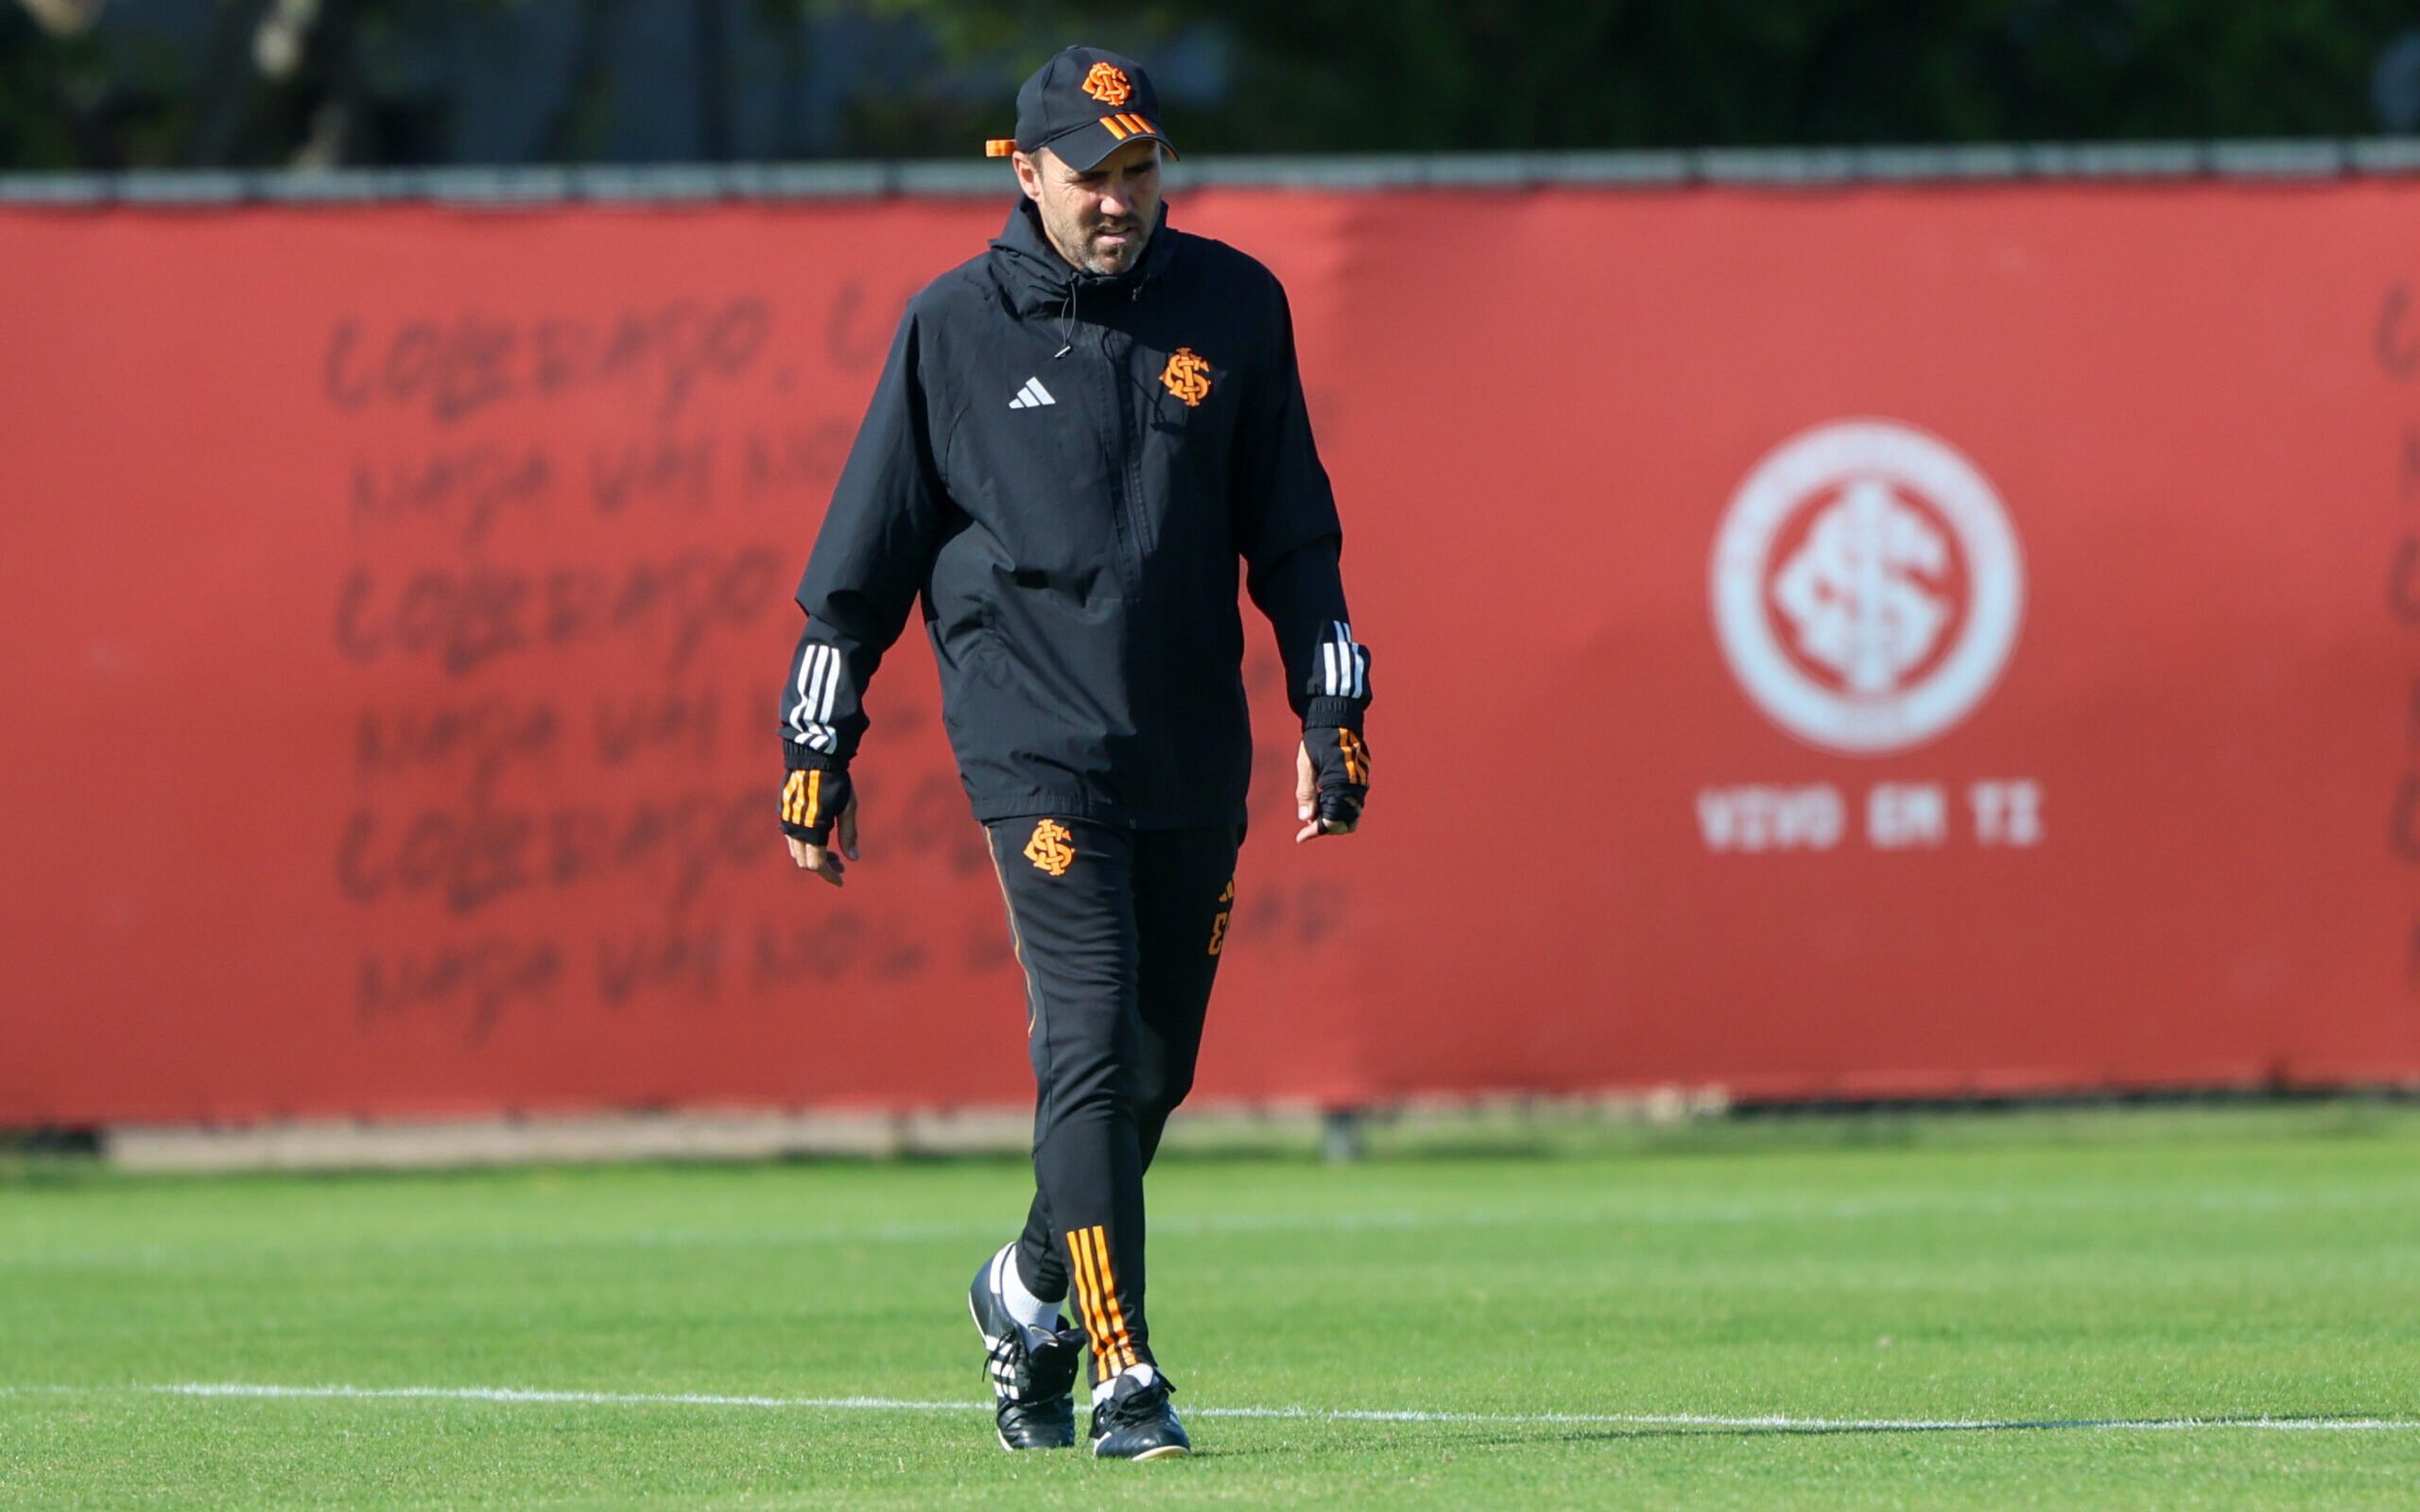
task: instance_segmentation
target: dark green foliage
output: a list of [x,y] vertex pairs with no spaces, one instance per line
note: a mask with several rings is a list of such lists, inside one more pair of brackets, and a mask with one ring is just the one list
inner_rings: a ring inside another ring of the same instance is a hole
[[2407,0],[1398,0],[1382,8],[1327,0],[1246,0],[1212,8],[1148,0],[1121,6],[890,0],[323,0],[297,67],[271,80],[250,61],[261,0],[112,0],[94,33],[63,40],[42,32],[14,0],[0,0],[0,167],[230,164],[965,156],[1006,125],[1014,84],[1049,49],[1078,38],[1132,52],[1155,64],[1184,140],[1216,153],[1535,150],[1712,146],[2361,135],[2378,130],[2371,82],[2382,52],[2420,26]]

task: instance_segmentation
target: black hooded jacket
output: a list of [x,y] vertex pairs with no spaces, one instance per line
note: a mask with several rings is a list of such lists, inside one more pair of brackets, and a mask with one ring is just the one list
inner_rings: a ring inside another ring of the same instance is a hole
[[844,768],[865,731],[864,692],[918,595],[941,672],[945,725],[977,819],[1049,814],[1150,830],[1242,822],[1251,765],[1237,570],[1275,631],[1296,711],[1306,726],[1358,730],[1369,698],[1368,654],[1353,640],[1339,568],[1341,527],[1307,421],[1284,290],[1265,266],[1221,243],[1158,225],[1135,267],[1113,279],[1079,272],[1051,249],[1031,204],[1021,199],[987,252],[939,277],[909,302],[796,594],[807,618],[780,706],[789,768]]

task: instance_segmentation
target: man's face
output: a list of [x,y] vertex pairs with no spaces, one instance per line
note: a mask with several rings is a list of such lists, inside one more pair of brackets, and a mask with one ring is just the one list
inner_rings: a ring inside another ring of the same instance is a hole
[[1046,232],[1060,254],[1079,268],[1097,275],[1116,276],[1134,266],[1156,225],[1161,197],[1160,151],[1157,142],[1138,141],[1123,145],[1093,169],[1078,172],[1046,147],[1012,156],[1022,189],[1035,202]]

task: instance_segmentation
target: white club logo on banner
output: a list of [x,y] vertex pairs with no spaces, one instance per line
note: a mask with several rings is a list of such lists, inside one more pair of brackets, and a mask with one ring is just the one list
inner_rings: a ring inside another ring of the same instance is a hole
[[1848,420],[1822,424],[1789,439],[1761,461],[1736,490],[1715,541],[1710,584],[1714,626],[1731,669],[1757,706],[1785,730],[1815,746],[1847,754],[1876,755],[1918,745],[1955,725],[1987,695],[2014,645],[2023,611],[2023,565],[2016,539],[1995,490],[1968,459],[1936,437],[1893,421]]

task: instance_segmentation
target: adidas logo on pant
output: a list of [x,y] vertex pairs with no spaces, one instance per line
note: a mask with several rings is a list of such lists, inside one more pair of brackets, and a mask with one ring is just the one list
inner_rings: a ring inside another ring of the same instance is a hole
[[1055,404],[1056,400],[1042,384],[1038,377],[1028,379],[1008,406],[1012,409],[1038,407]]

